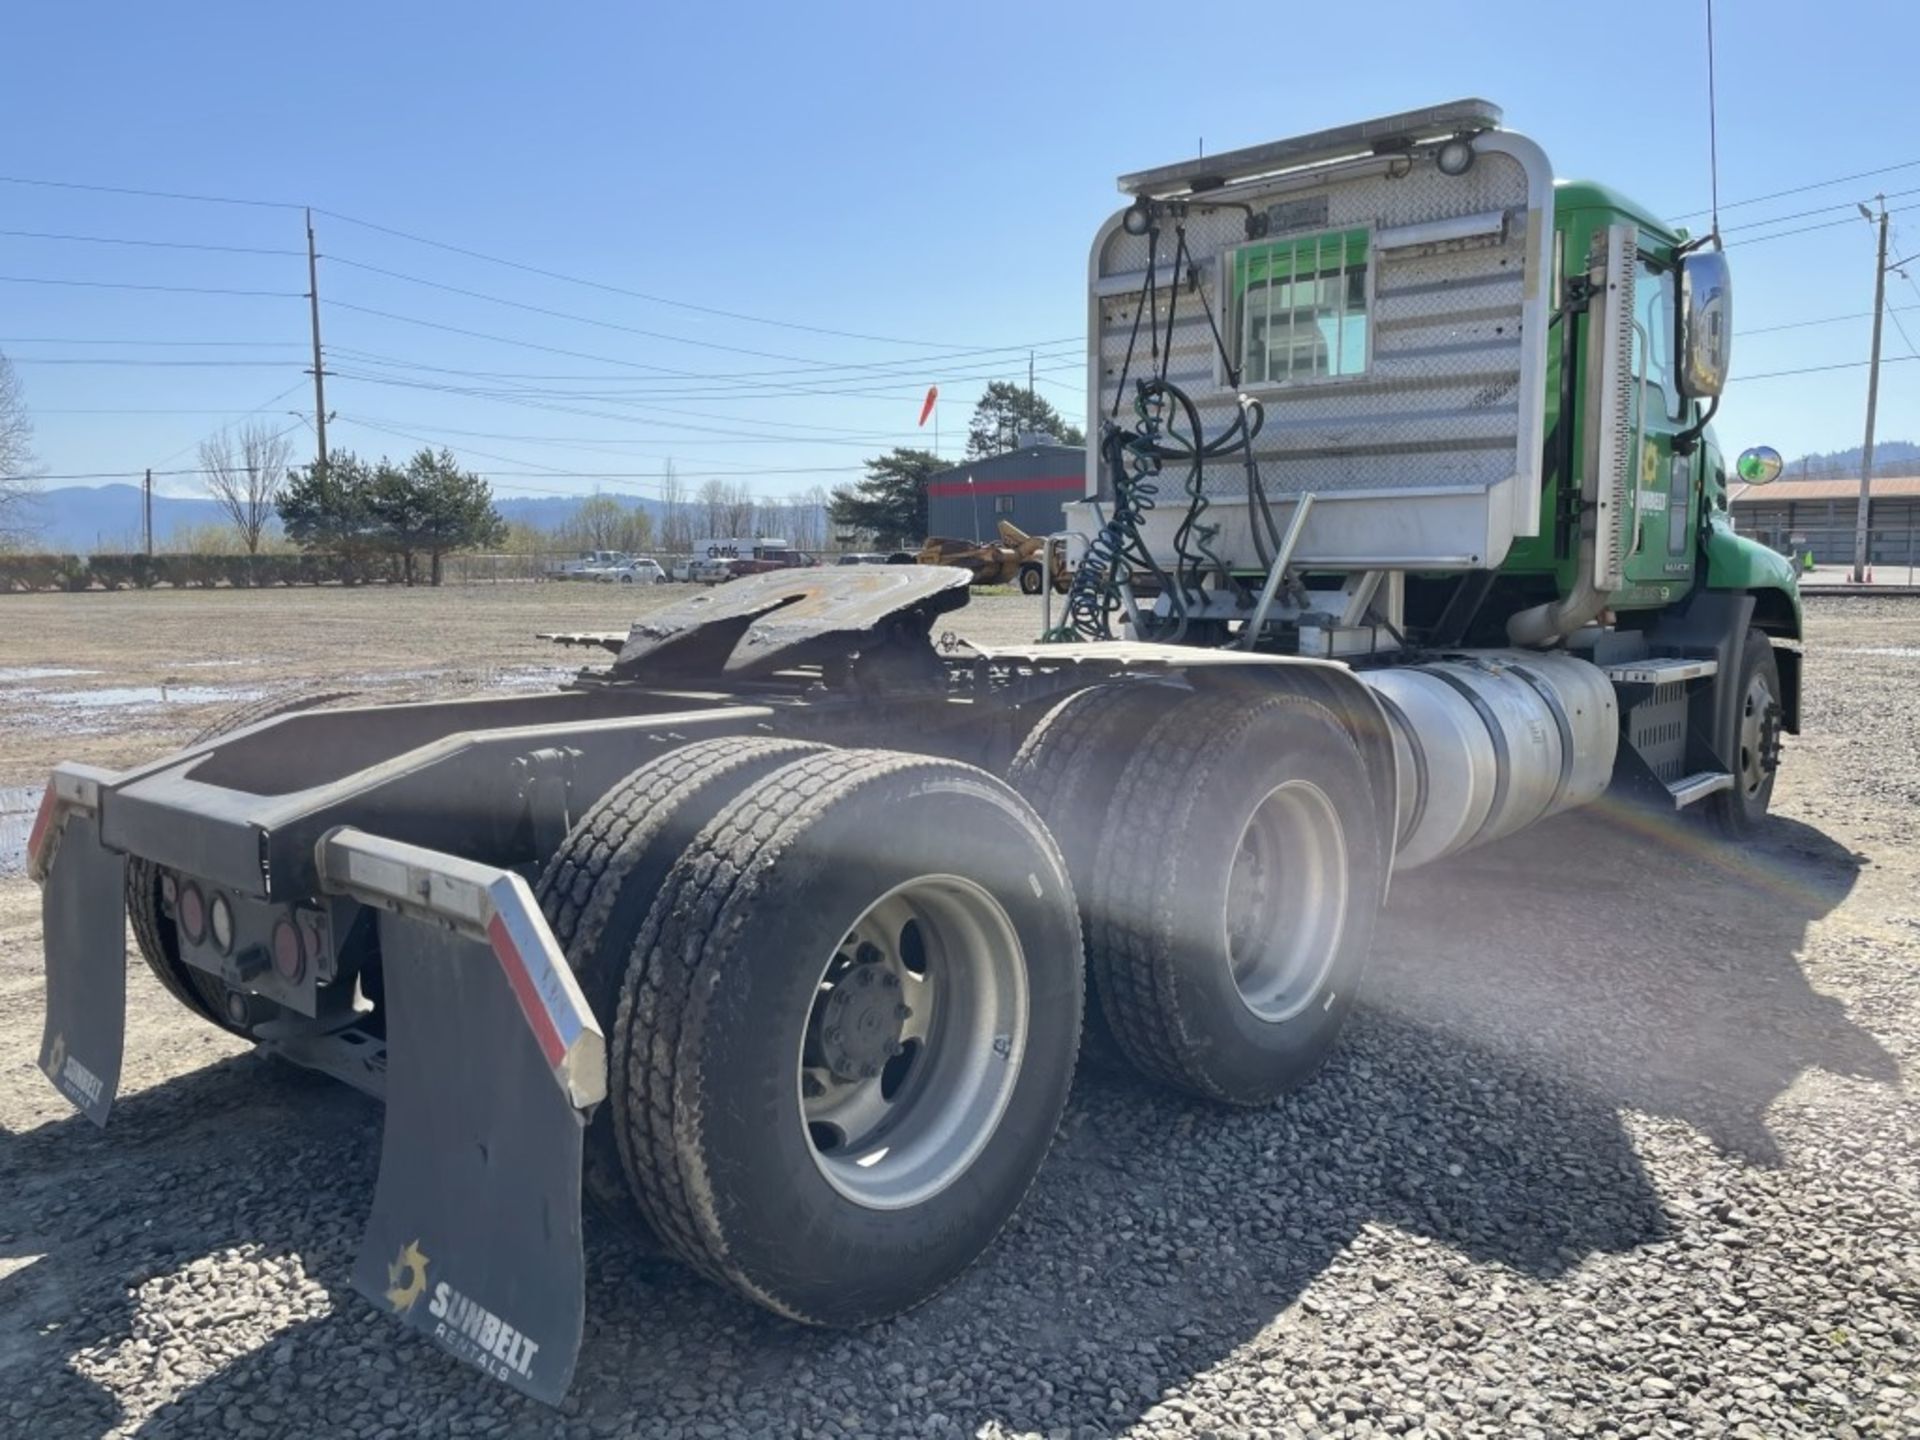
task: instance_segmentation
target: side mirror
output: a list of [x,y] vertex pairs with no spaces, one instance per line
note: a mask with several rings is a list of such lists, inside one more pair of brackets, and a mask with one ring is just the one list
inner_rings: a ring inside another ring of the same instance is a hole
[[1722,251],[1697,251],[1682,258],[1680,274],[1679,337],[1679,387],[1688,398],[1705,399],[1720,396],[1728,377],[1732,331],[1730,268]]
[[1763,486],[1771,483],[1779,477],[1782,472],[1784,463],[1778,451],[1769,446],[1758,446],[1742,451],[1736,462],[1736,473],[1739,480],[1748,485]]

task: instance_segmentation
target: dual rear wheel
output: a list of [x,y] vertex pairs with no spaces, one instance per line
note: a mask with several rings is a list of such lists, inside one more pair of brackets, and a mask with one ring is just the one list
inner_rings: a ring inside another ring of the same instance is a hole
[[537,886],[544,910],[609,1038],[610,1098],[588,1132],[588,1191],[631,1213],[684,1262],[774,1311],[804,1322],[843,1325],[873,1321],[927,1299],[979,1256],[1017,1207],[1048,1150],[1073,1077],[1089,975],[1103,1030],[1148,1075],[1220,1101],[1261,1104],[1303,1079],[1326,1057],[1353,997],[1385,871],[1365,766],[1336,716],[1310,699],[1264,692],[1207,704],[1169,685],[1129,684],[1085,689],[1060,702],[1032,732],[1007,783],[957,762],[764,738],[697,741],[634,771],[577,824]]
[[695,742],[635,772],[580,821],[538,885],[543,906],[609,1036],[610,1099],[589,1130],[589,1187],[604,1200],[630,1196],[651,1229],[681,1260],[779,1313],[815,1324],[859,1324],[899,1311],[938,1291],[985,1248],[1022,1199],[1048,1149],[1069,1089],[1081,1022],[1081,940],[1067,867],[1033,811],[1000,781],[967,765],[885,752],[736,739]]

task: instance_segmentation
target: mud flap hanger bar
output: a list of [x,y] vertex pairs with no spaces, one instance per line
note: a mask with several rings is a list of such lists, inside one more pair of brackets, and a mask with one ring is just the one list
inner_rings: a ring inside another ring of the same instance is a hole
[[528,1025],[571,1104],[588,1110],[607,1096],[606,1055],[604,1036],[524,881],[508,871],[342,827],[323,836],[316,846],[317,868],[325,891],[349,896],[375,908],[449,929],[487,944],[498,959]]
[[580,1214],[582,1147],[588,1113],[607,1090],[605,1040],[524,880],[508,871],[344,828],[320,839],[315,854],[323,888],[377,909],[387,1047],[386,1114],[378,1185],[353,1277],[359,1293],[465,1362],[549,1404],[559,1404],[570,1383],[583,1330],[585,1277]]

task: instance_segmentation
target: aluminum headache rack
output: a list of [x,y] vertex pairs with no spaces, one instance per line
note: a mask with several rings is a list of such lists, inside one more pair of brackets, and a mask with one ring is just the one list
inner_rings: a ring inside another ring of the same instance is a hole
[[[1467,569],[1497,566],[1515,538],[1537,533],[1551,296],[1553,185],[1547,156],[1526,137],[1498,128],[1499,108],[1471,99],[1126,175],[1119,187],[1135,201],[1099,229],[1089,258],[1089,418],[1134,426],[1134,383],[1162,375],[1196,404],[1205,440],[1227,433],[1247,396],[1265,413],[1251,449],[1276,532],[1285,528],[1300,494],[1319,497],[1293,560],[1303,567]],[[1263,571],[1243,457],[1234,452],[1206,459],[1200,484],[1215,555],[1235,571]],[[1156,557],[1173,558],[1173,535],[1189,506],[1178,464],[1167,464],[1142,529]],[[1090,445],[1086,498],[1113,504],[1112,478],[1096,444]],[[1095,529],[1089,510],[1075,509],[1068,524]]]

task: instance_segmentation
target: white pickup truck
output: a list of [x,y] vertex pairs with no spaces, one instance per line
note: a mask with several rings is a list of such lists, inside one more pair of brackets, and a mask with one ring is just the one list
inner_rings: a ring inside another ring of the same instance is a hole
[[625,552],[606,550],[581,551],[578,557],[549,567],[547,573],[550,578],[567,580],[596,578],[597,574],[631,563],[633,557]]

